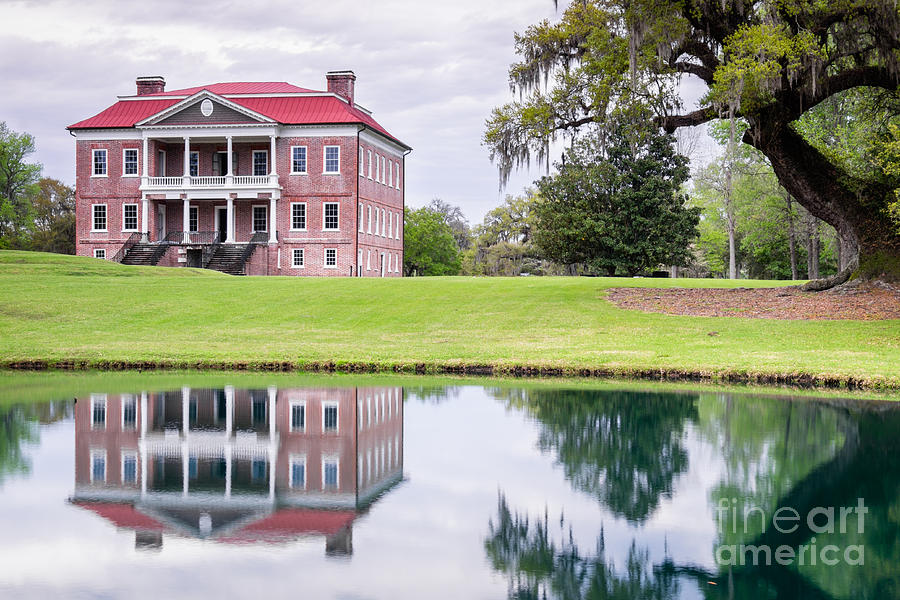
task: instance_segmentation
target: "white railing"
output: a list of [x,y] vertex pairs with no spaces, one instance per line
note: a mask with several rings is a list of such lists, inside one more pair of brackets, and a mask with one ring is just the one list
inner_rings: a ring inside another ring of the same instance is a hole
[[277,186],[277,177],[272,177],[268,175],[258,176],[235,176],[229,177],[224,176],[174,177],[147,177],[146,189],[173,188],[224,188],[234,186],[244,187]]
[[148,177],[148,187],[181,187],[183,184],[183,177]]
[[191,187],[223,187],[226,183],[226,176],[201,176],[199,177],[190,177]]
[[269,175],[257,176],[253,176],[233,176],[233,184],[237,186],[260,186],[269,184]]

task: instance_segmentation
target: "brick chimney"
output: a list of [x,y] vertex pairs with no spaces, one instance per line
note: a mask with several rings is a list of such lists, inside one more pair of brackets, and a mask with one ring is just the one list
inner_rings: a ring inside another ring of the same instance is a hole
[[327,85],[327,91],[342,97],[348,100],[351,106],[354,104],[354,90],[356,77],[352,70],[345,70],[341,71],[331,71],[326,73]]
[[165,79],[161,76],[145,76],[136,78],[137,94],[138,96],[161,93],[165,91]]

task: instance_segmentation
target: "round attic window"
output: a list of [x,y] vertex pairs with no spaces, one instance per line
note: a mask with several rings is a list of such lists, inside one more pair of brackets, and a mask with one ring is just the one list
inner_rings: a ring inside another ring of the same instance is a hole
[[210,99],[206,99],[201,102],[200,109],[203,116],[208,117],[213,113],[213,108],[214,108],[213,104]]

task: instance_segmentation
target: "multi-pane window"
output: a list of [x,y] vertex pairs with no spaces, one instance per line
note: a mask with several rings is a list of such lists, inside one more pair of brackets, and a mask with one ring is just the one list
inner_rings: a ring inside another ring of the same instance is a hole
[[398,189],[399,190],[401,186],[400,185],[401,180],[400,175],[400,165],[401,164],[397,163],[396,168],[396,189]]
[[135,454],[125,454],[122,458],[122,483],[135,483],[137,479],[137,459]]
[[291,229],[296,230],[306,230],[306,203],[291,203]]
[[381,183],[384,184],[386,183],[386,159],[382,155],[381,160]]
[[369,150],[367,151],[368,157],[368,173],[367,175],[370,180],[372,179],[372,152],[373,151]]
[[94,231],[107,231],[107,208],[106,204],[94,204],[92,207],[92,214],[93,218],[92,222]]
[[266,400],[262,398],[254,398],[252,401],[252,423],[264,423],[266,420]]
[[304,249],[300,248],[296,248],[292,250],[292,266],[295,268],[301,268],[305,266],[305,260]]
[[190,152],[189,167],[189,175],[193,177],[199,176],[199,152],[192,151]]
[[138,204],[123,204],[123,231],[136,231],[138,228]]
[[359,149],[359,164],[358,166],[359,176],[362,177],[364,176],[364,151],[361,146]]
[[267,206],[264,205],[252,206],[253,213],[252,228],[253,233],[260,232],[267,232]]
[[364,229],[364,205],[360,203],[358,209],[359,207],[358,224],[358,231],[363,233]]
[[122,399],[122,425],[123,429],[135,429],[136,425],[136,399],[132,396],[127,396]]
[[337,404],[323,404],[323,431],[337,431],[338,427],[338,408]]
[[199,206],[189,206],[189,232],[199,232]]
[[326,248],[324,254],[325,254],[324,261],[324,265],[326,268],[331,267],[336,267],[336,248]]
[[107,149],[96,149],[92,151],[92,176],[100,176],[104,177],[108,175],[107,166]]
[[292,458],[290,464],[291,468],[290,487],[295,488],[303,488],[306,484],[306,464],[305,459]]
[[388,166],[389,164],[388,175],[388,185],[389,187],[393,187],[393,161],[389,161]]
[[134,148],[123,150],[123,175],[128,176],[134,176],[138,175],[138,150]]
[[375,206],[374,213],[374,228],[373,234],[377,236],[379,235],[379,209]]
[[91,401],[92,428],[106,428],[106,396],[101,396],[103,397],[92,398]]
[[265,460],[256,459],[252,461],[251,472],[251,477],[253,481],[261,481],[266,479],[266,472],[267,464]]
[[385,237],[386,235],[386,213],[385,209],[381,209],[381,237]]
[[338,460],[329,458],[327,459],[323,459],[322,474],[323,472],[323,487],[328,488],[333,488],[338,486]]
[[375,157],[375,173],[374,178],[376,182],[380,182],[380,165],[381,163],[379,155],[376,152]]
[[266,151],[253,151],[253,176],[263,176],[268,174],[268,162],[267,158],[268,156]]
[[324,216],[323,229],[328,230],[339,230],[339,204],[337,203],[328,202],[324,204],[324,209],[323,214]]
[[307,171],[307,148],[304,146],[296,146],[292,148],[292,168],[291,172],[295,174],[305,174]]
[[105,452],[99,451],[97,452],[93,452],[91,456],[91,481],[106,481],[106,457]]
[[291,404],[291,431],[300,431],[305,430],[305,404],[300,403],[296,404]]
[[106,257],[106,250],[102,248],[97,248],[99,249],[94,249],[93,254],[94,258],[101,259],[105,259]]
[[324,173],[339,173],[340,169],[340,146],[325,146],[324,151]]
[[372,206],[368,204],[368,218],[367,233],[371,234],[372,232]]

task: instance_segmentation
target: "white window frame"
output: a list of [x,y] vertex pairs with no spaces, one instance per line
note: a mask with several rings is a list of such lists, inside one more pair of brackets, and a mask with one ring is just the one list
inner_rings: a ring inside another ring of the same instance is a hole
[[[268,233],[269,221],[269,216],[268,205],[264,204],[253,204],[251,208],[251,235],[255,233]],[[257,208],[262,208],[266,211],[265,224],[265,229],[257,230],[255,227],[255,214]]]
[[375,156],[375,167],[374,180],[378,183],[380,183],[380,170],[381,160],[380,155],[376,153]]
[[[131,394],[122,394],[120,400],[120,427],[122,431],[133,431],[137,429],[138,421],[137,399],[135,395]],[[126,429],[125,416],[125,408],[126,402],[130,402],[134,403],[134,409],[135,419],[134,426],[129,426]]]
[[[126,177],[128,178],[140,176],[140,154],[138,148],[123,148],[122,159],[122,177]],[[127,163],[126,156],[128,152],[135,152],[135,173],[130,174],[126,172],[126,167]]]
[[[322,205],[322,231],[340,231],[340,202],[324,202]],[[330,205],[337,205],[337,227],[333,228],[326,228],[326,214],[327,210],[326,207]]]
[[102,429],[107,429],[108,425],[108,399],[106,394],[91,394],[90,397],[91,430],[100,429],[100,427],[95,425],[94,420],[94,405],[102,402],[104,409],[104,420]]
[[367,233],[370,234],[372,233],[372,205],[370,204],[366,206],[368,206],[368,218]]
[[[323,268],[328,269],[337,269],[337,250],[336,246],[331,248],[323,248]],[[328,252],[329,250],[334,251],[335,259],[335,265],[328,265],[327,260]]]
[[[307,231],[308,219],[308,208],[306,202],[290,202],[290,231]],[[304,228],[294,228],[294,206],[298,205],[302,205],[304,208]]]
[[[254,176],[262,176],[269,175],[270,171],[270,167],[268,157],[268,150],[253,150],[251,154],[251,174]],[[266,172],[262,175],[258,175],[256,172],[256,157],[258,154],[262,154],[266,156],[265,168]]]
[[[189,218],[188,219],[189,225],[188,229],[190,233],[199,232],[200,228],[199,227],[200,222],[199,215],[199,205],[189,205],[188,214]],[[196,210],[196,220],[191,217]]]
[[[289,402],[289,432],[306,432],[308,419],[307,403],[305,400],[291,399]],[[302,428],[295,428],[293,424],[293,410],[295,406],[302,406],[304,413],[304,423]]]
[[396,167],[396,189],[399,190],[401,189],[400,165],[400,164],[401,163],[397,162]]
[[[290,150],[291,164],[291,168],[290,175],[308,175],[308,156],[309,158],[308,147],[305,145],[298,145],[296,146],[291,146]],[[294,153],[295,149],[304,149],[304,156],[303,160],[306,168],[302,171],[298,171],[294,170],[295,162]]]
[[[306,454],[290,454],[289,459],[289,467],[288,480],[289,488],[294,489],[301,489],[305,490],[307,488],[308,478],[308,471],[307,458]],[[302,486],[298,486],[294,484],[293,471],[294,464],[302,464],[304,473],[303,482]]]
[[[139,470],[138,455],[136,451],[132,450],[122,450],[120,458],[120,482],[123,484],[136,484],[139,480]],[[135,468],[135,480],[126,482],[125,477],[125,464],[126,458],[131,458],[134,460]]]
[[366,270],[369,271],[371,270],[371,249],[368,249],[367,252],[366,266]]
[[386,184],[387,178],[385,173],[386,169],[386,159],[383,155],[381,158],[381,182],[384,186]]
[[[106,149],[92,149],[91,178],[107,178],[109,173],[108,150]],[[97,157],[101,152],[103,156],[103,168],[104,172],[99,174],[96,172],[97,164]]]
[[388,187],[393,187],[393,160],[389,160],[388,181]]
[[104,470],[102,482],[106,483],[108,475],[108,462],[106,449],[92,448],[90,451],[90,466],[89,470],[91,483],[96,482],[94,475],[94,463],[96,457],[103,457]]
[[[100,203],[96,204],[91,204],[91,226],[92,224],[91,232],[108,232],[109,222],[109,216],[108,205],[105,203]],[[104,207],[104,220],[106,227],[99,229],[95,228],[96,222],[96,217],[95,212],[96,208],[101,206]]]
[[375,217],[374,222],[374,231],[373,235],[378,236],[379,236],[379,208],[376,206],[374,210]]
[[[188,174],[192,177],[200,177],[200,155],[199,151],[190,151],[188,166],[189,170]],[[192,172],[193,165],[196,164],[196,175],[195,176]],[[196,159],[196,163],[195,162],[195,157]]]
[[334,433],[336,434],[340,432],[340,406],[339,402],[326,400],[321,402],[321,430],[324,434],[326,432],[325,425],[325,418],[326,408],[330,407],[334,407],[336,410],[335,430],[328,430],[329,433]]
[[[122,232],[134,232],[138,231],[139,227],[139,219],[138,204],[134,203],[126,203],[122,205]],[[134,207],[135,211],[135,228],[128,228],[126,224],[126,207]]]
[[95,248],[93,251],[93,257],[96,259],[101,259],[105,260],[106,258],[106,249],[104,248]]
[[395,253],[395,259],[396,257],[395,264],[395,273],[401,273],[400,266],[399,267],[400,261],[400,255],[399,253]]
[[358,211],[358,232],[364,232],[364,219],[365,215],[364,206],[361,202],[358,205],[359,210]]
[[157,149],[157,159],[156,168],[157,176],[162,177],[167,177],[167,151],[162,149]]
[[[340,489],[340,457],[335,455],[327,455],[321,457],[321,486],[322,490],[331,489]],[[325,470],[326,462],[334,463],[336,468],[335,486],[326,486]]]
[[367,176],[369,180],[372,180],[372,171],[373,173],[372,164],[372,151],[368,149],[368,174]]
[[[305,268],[305,248],[291,248],[291,262],[292,268],[298,268],[302,269]],[[301,263],[300,261],[299,265],[296,261],[296,252],[300,252]]]
[[358,169],[360,178],[365,176],[364,165],[365,167],[365,154],[364,150],[361,145],[359,148],[359,162]]
[[386,237],[386,211],[383,207],[381,210],[381,232],[380,234],[382,238]]
[[[341,147],[338,145],[327,145],[323,147],[323,174],[332,175],[339,175],[341,172],[340,168],[341,154]],[[333,171],[329,171],[327,167],[327,158],[328,150],[333,148],[337,149],[337,170]]]

